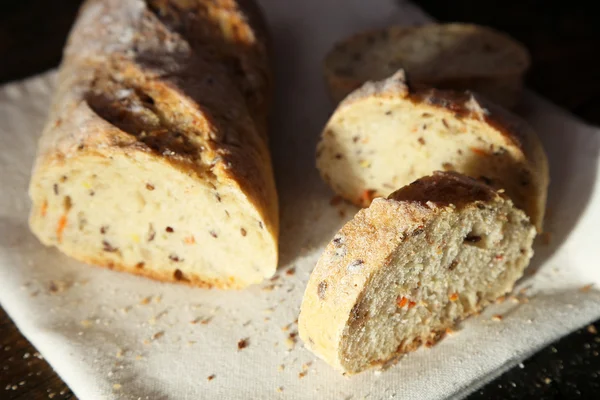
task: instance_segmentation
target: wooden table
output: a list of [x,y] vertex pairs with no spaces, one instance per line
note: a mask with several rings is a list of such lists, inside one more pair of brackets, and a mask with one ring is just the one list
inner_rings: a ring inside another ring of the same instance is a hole
[[[556,2],[525,0],[484,1],[480,0],[422,0],[417,2],[433,16],[444,21],[474,22],[496,27],[509,33],[526,44],[532,53],[533,67],[528,77],[528,86],[588,121],[600,126],[600,70],[595,53],[600,49],[600,28],[594,8],[583,1]],[[590,398],[600,392],[600,358],[598,354],[599,337],[594,333],[595,328],[587,327],[546,348],[519,367],[515,368],[471,396],[472,399],[506,398],[517,399],[536,399]],[[81,0],[20,0],[1,5],[0,20],[0,82],[23,78],[53,68],[58,64],[63,44]],[[72,393],[33,347],[19,332],[5,312],[0,307],[0,399],[65,399],[74,398]],[[595,326],[600,327],[600,320]]]

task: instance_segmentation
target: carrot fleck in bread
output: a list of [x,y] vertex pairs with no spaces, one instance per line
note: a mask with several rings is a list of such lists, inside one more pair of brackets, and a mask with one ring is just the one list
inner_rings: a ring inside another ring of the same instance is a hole
[[525,214],[513,206],[512,202],[481,182],[457,173],[437,172],[393,193],[386,199],[376,198],[368,208],[363,209],[336,234],[323,253],[311,275],[302,302],[299,320],[299,335],[308,348],[339,371],[349,374],[355,374],[376,365],[387,363],[423,344],[431,346],[459,321],[475,313],[513,289],[514,284],[522,275],[531,257],[535,229]]
[[506,107],[512,107],[516,105],[522,90],[523,76],[530,64],[530,55],[525,47],[507,35],[487,27],[461,23],[439,24],[432,23],[414,27],[406,27],[394,26],[378,30],[356,34],[336,44],[325,58],[325,76],[333,99],[338,102],[363,83],[370,80],[379,80],[389,77],[399,69],[404,69],[413,82],[439,88],[475,91]]
[[536,227],[541,231],[549,181],[547,159],[539,139],[530,127],[518,117],[468,92],[443,91],[435,89],[409,88],[402,70],[386,80],[367,83],[349,96],[339,105],[323,130],[317,149],[317,166],[323,178],[337,194],[360,206],[368,206],[374,197],[387,196],[395,189],[438,170],[455,171],[480,179],[498,189],[504,189],[516,206],[527,213]]
[[266,36],[256,9],[249,1],[221,0],[88,0],[83,6],[66,48],[50,116],[40,141],[30,187],[32,206],[30,228],[44,244],[57,247],[64,253],[79,260],[158,279],[209,287],[238,288],[262,281],[274,273],[277,263],[278,206],[266,133],[271,81],[267,56]]

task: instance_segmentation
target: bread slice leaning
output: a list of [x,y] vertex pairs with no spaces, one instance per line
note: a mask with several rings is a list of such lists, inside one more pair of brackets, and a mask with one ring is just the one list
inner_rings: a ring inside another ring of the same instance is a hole
[[85,2],[70,37],[58,78],[57,89],[48,121],[40,141],[29,190],[32,203],[29,226],[42,243],[51,246],[78,260],[165,281],[173,281],[206,287],[241,288],[261,281],[274,273],[277,265],[278,205],[265,128],[270,82],[265,45],[258,30],[249,25],[244,9],[235,1],[127,0],[106,0]]
[[527,216],[488,186],[470,178],[454,173],[439,172],[419,180],[393,193],[386,199],[375,199],[369,208],[362,210],[338,232],[323,253],[311,275],[303,298],[299,320],[299,335],[309,349],[339,371],[348,374],[355,374],[373,366],[383,364],[424,344],[433,344],[444,335],[445,330],[511,290],[516,280],[521,276],[533,253],[532,247],[535,231]]
[[527,48],[507,35],[487,27],[469,24],[451,23],[449,24],[429,24],[413,27],[392,26],[383,29],[359,33],[337,43],[327,55],[324,62],[324,73],[332,97],[337,103],[365,82],[371,80],[379,80],[389,77],[399,69],[404,69],[414,82],[440,88],[460,90],[473,90],[506,107],[512,107],[517,104],[522,90],[523,76],[530,64],[530,57]]
[[436,170],[456,171],[484,181],[499,189],[504,188],[516,206],[524,210],[538,229],[542,228],[549,179],[546,155],[535,132],[521,119],[469,92],[460,92],[411,88],[400,71],[388,79],[377,82],[368,82],[343,101],[336,109],[324,129],[317,147],[317,166],[323,178],[339,195],[360,206],[368,206],[373,197],[389,195],[392,191]]

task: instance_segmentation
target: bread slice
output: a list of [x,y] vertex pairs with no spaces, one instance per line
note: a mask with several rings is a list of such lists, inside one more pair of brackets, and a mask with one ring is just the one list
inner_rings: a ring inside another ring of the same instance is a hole
[[532,242],[536,233],[527,216],[488,186],[470,178],[454,173],[439,172],[419,180],[391,194],[388,199],[375,199],[369,208],[362,210],[336,234],[323,253],[311,275],[303,298],[299,320],[299,333],[308,348],[336,369],[347,374],[355,374],[373,366],[383,364],[424,344],[431,345],[442,337],[446,330],[511,290],[532,257]]
[[81,261],[158,279],[208,287],[241,288],[270,277],[276,270],[278,254],[278,204],[265,129],[270,71],[266,63],[265,46],[236,1],[130,0],[86,1],[73,31],[60,70],[51,112],[40,142],[29,191],[32,202],[29,226],[41,242]]
[[530,64],[530,59],[527,49],[521,44],[505,34],[486,27],[469,24],[451,23],[449,24],[429,24],[413,27],[394,26],[382,29],[357,34],[338,43],[327,55],[324,64],[325,75],[331,95],[336,102],[341,101],[345,96],[368,80],[379,80],[389,77],[399,69],[404,69],[412,81],[440,88],[463,90],[469,89],[480,93],[497,103],[506,107],[513,107],[518,101],[522,88],[523,76]]
[[339,195],[360,206],[368,206],[373,197],[389,195],[392,191],[436,170],[453,170],[484,181],[497,188],[505,189],[515,205],[526,212],[538,229],[542,228],[548,184],[548,170],[547,159],[541,144],[533,130],[521,119],[471,93],[409,88],[406,83],[404,74],[400,71],[393,76],[381,82],[368,82],[341,103],[331,117],[323,131],[317,150],[317,166],[323,178]]

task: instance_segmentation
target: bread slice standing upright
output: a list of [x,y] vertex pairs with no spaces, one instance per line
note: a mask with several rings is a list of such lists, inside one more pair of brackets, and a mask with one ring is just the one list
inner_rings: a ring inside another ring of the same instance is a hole
[[436,170],[456,171],[484,181],[499,189],[504,189],[516,206],[524,210],[541,231],[546,202],[548,181],[548,168],[546,155],[536,134],[524,121],[507,111],[471,93],[412,88],[406,82],[404,72],[400,71],[388,79],[377,82],[368,82],[344,100],[336,109],[324,129],[317,147],[317,166],[323,178],[339,195],[360,206],[367,206],[374,197],[389,195],[392,191]]
[[419,180],[391,194],[388,199],[376,198],[369,208],[362,210],[338,232],[323,253],[311,275],[303,298],[299,319],[299,334],[308,348],[339,371],[349,374],[355,374],[373,366],[383,364],[424,344],[433,344],[442,337],[447,329],[511,290],[532,257],[532,246],[535,230],[524,213],[485,184],[459,174],[440,172]]
[[267,141],[266,125],[271,83],[264,30],[256,9],[249,1],[221,0],[89,0],[83,5],[66,47],[50,115],[40,142],[30,185],[32,231],[44,243],[82,261],[158,279],[210,287],[239,288],[261,281],[274,273],[277,265],[278,204]]
[[470,90],[480,93],[497,103],[506,107],[512,107],[516,105],[522,90],[523,76],[530,64],[530,57],[527,48],[507,35],[488,27],[458,23],[440,24],[432,23],[419,26],[409,27],[394,26],[357,34],[339,42],[327,55],[324,64],[325,76],[332,97],[337,103],[365,82],[371,80],[379,80],[389,77],[399,69],[404,69],[412,81],[441,89]]

